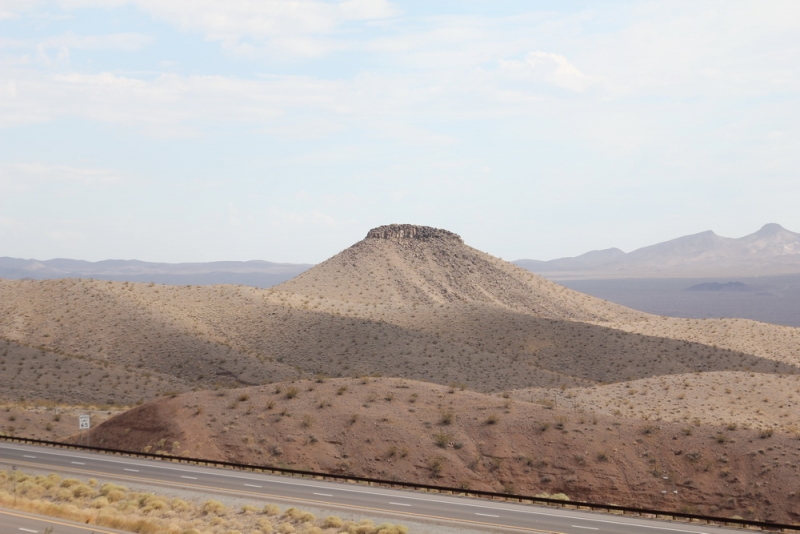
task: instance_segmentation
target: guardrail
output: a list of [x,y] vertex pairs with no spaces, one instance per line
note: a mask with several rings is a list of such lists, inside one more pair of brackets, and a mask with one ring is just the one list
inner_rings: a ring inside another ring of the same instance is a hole
[[0,436],[0,440],[10,442],[54,447],[183,463],[205,466],[229,468],[266,473],[362,484],[399,488],[469,497],[552,506],[610,513],[632,514],[650,518],[696,522],[720,526],[750,528],[781,532],[800,532],[800,526],[763,521],[756,521],[633,507],[519,495],[398,481],[393,481],[363,477],[238,463],[150,453],[137,452],[19,437]]

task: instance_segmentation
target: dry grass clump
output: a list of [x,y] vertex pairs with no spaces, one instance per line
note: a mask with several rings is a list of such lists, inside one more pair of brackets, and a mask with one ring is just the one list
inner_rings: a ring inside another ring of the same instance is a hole
[[34,475],[19,471],[0,471],[0,506],[79,522],[85,524],[124,530],[140,534],[227,534],[238,531],[271,534],[275,532],[303,534],[345,532],[349,534],[404,534],[408,531],[405,526],[386,524],[375,526],[369,521],[353,522],[330,516],[319,522],[313,514],[291,507],[282,514],[276,505],[266,505],[261,512],[255,506],[245,505],[236,509],[213,499],[198,504],[178,498],[171,499],[156,494],[136,492],[115,484],[107,483],[98,488],[95,480],[85,481],[73,478],[62,479],[56,474]]

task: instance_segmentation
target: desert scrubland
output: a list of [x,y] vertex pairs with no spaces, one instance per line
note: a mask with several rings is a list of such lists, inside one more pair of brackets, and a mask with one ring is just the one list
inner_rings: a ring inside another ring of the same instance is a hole
[[[0,390],[9,409],[45,411],[90,404],[114,417],[92,430],[92,441],[110,446],[367,475],[538,494],[566,493],[571,498],[800,522],[797,401],[800,397],[800,329],[734,319],[704,320],[652,316],[576,292],[465,245],[457,235],[427,227],[391,226],[372,230],[366,239],[289,281],[268,290],[237,286],[173,286],[85,280],[0,280]],[[19,433],[0,415],[0,431]],[[25,433],[43,432],[32,419]]]

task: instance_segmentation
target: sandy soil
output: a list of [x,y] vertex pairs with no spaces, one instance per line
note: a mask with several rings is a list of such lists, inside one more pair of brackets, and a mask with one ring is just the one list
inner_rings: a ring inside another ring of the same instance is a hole
[[748,372],[712,372],[670,375],[582,388],[532,388],[513,391],[513,398],[575,409],[582,409],[588,412],[654,421],[669,421],[729,428],[770,428],[778,432],[800,435],[800,375],[779,375]]

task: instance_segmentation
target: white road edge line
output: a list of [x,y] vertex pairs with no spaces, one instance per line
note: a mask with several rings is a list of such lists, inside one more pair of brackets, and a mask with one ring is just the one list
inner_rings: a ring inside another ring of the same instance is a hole
[[475,513],[475,515],[489,517],[498,518],[501,516],[496,515],[480,513]]

